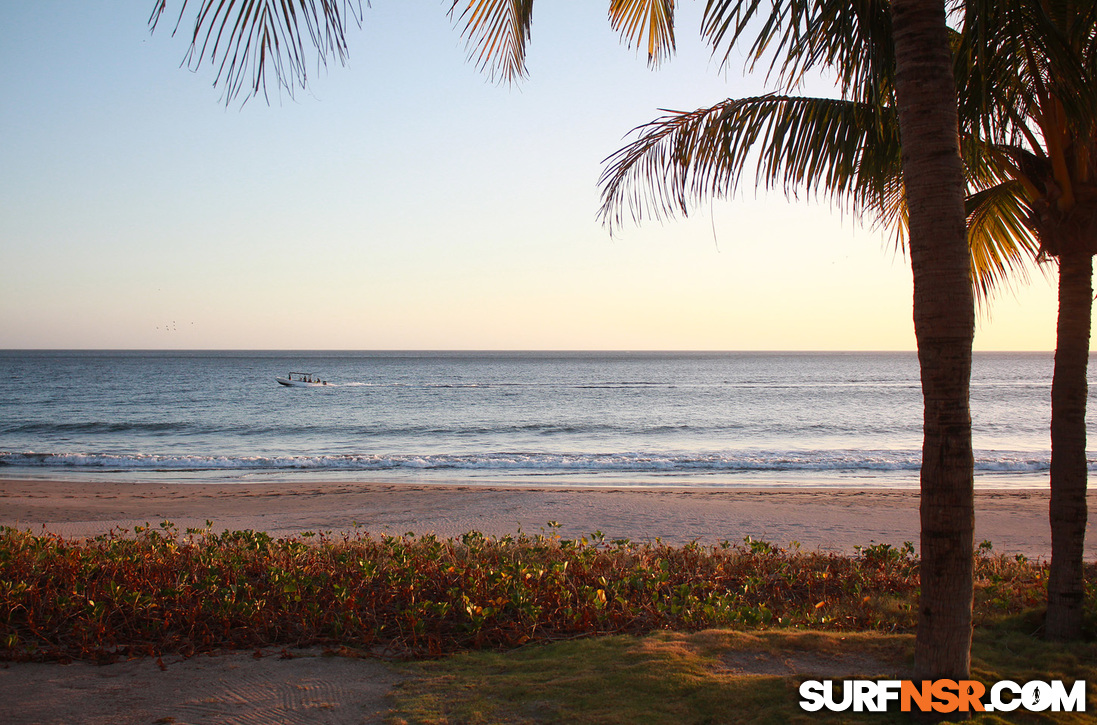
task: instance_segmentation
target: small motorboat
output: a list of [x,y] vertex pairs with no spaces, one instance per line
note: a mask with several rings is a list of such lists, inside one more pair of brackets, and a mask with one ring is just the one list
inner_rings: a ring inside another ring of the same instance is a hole
[[276,381],[283,386],[294,387],[321,387],[331,385],[328,382],[317,377],[314,373],[302,372],[289,372],[286,377],[275,377]]

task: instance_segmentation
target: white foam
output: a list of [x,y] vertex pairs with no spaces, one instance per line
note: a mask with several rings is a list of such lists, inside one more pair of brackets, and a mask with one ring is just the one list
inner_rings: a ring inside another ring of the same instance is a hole
[[[856,450],[823,450],[819,451],[749,451],[698,453],[635,452],[597,453],[500,452],[468,454],[365,454],[254,456],[218,456],[139,454],[125,455],[84,452],[41,453],[37,452],[0,452],[0,465],[24,467],[138,470],[354,470],[369,471],[399,469],[422,470],[442,469],[507,471],[584,472],[824,472],[845,471],[858,472],[917,471],[920,465],[920,452],[916,450],[866,451]],[[976,453],[975,471],[992,473],[1038,473],[1049,470],[1049,455],[1024,452],[980,451]],[[1090,468],[1097,471],[1097,461],[1090,460]]]

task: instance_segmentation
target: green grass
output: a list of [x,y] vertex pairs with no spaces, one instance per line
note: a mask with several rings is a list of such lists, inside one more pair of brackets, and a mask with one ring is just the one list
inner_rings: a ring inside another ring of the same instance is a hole
[[[747,633],[724,630],[708,630],[694,633],[661,632],[641,637],[613,636],[535,646],[507,652],[472,652],[404,666],[411,678],[398,688],[391,722],[400,725],[426,724],[595,723],[613,724],[672,723],[903,723],[915,721],[901,713],[806,713],[799,708],[798,686],[804,679],[906,678],[913,652],[912,635],[772,631]],[[1019,630],[1026,622],[1015,620],[980,629],[973,644],[973,677],[989,684],[1001,679],[1084,679],[1089,683],[1088,702],[1097,703],[1097,644],[1051,645]],[[1035,713],[1005,717],[984,713],[969,723],[1095,723],[1093,713]],[[809,668],[806,676],[743,673],[742,663],[758,663],[764,671],[784,662]]]

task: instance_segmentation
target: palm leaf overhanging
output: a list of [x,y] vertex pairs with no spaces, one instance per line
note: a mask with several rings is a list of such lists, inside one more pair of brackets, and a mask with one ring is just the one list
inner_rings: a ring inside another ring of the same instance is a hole
[[[763,3],[758,0],[708,0],[704,14],[701,31],[726,66],[733,48],[737,48],[748,32],[755,34],[748,51],[749,65],[752,69],[766,57],[771,56],[769,71],[788,89],[795,88],[811,70],[822,68],[837,74],[837,85],[843,98],[881,105],[891,98],[894,64],[894,51],[890,32],[889,3],[878,0],[787,0],[783,2]],[[763,13],[763,6],[768,6],[768,14]]]
[[[457,19],[464,23],[463,35],[467,40],[470,59],[493,79],[512,81],[526,77],[525,58],[527,45],[531,31],[533,0],[470,0]],[[461,0],[453,0],[449,14],[454,14]]]
[[[906,211],[903,195],[901,155],[893,89],[894,55],[890,35],[889,2],[875,0],[772,3],[765,14],[760,3],[741,0],[709,0],[702,30],[726,63],[730,49],[749,31],[755,34],[749,53],[751,66],[774,53],[769,69],[787,89],[796,87],[811,69],[828,68],[834,70],[839,98],[806,98],[780,94],[729,100],[691,112],[672,112],[634,130],[629,144],[605,160],[601,216],[612,229],[624,222],[683,214],[707,198],[727,198],[745,181],[795,197],[802,192],[825,198],[892,231],[898,245],[905,245]],[[1017,168],[1043,163],[1025,148],[980,140],[984,137],[1002,137],[987,130],[1016,127],[1009,117],[1025,89],[1016,90],[1016,73],[995,54],[981,75],[966,75],[972,85],[997,88],[1000,99],[968,101],[964,145],[969,190],[968,211],[974,287],[981,304],[995,291],[1025,278],[1040,246],[1029,222],[1034,210],[1031,184]],[[971,53],[986,55],[967,34],[956,32],[958,76]],[[1007,141],[1025,140],[1023,132],[1014,129]],[[985,22],[971,25],[972,34],[984,33]],[[1022,16],[1009,22],[1031,22]],[[1047,55],[1041,47],[1031,52]]]
[[658,64],[675,50],[674,22],[675,0],[611,0],[609,14],[611,26],[619,32],[630,48],[645,46],[649,64]]
[[688,214],[689,207],[708,197],[725,197],[733,193],[752,166],[754,182],[765,188],[778,188],[792,196],[805,189],[850,205],[855,209],[883,209],[895,200],[891,192],[901,172],[900,146],[894,118],[881,122],[876,115],[892,111],[852,101],[823,98],[802,98],[775,94],[729,101],[688,113],[671,113],[635,130],[636,140],[607,159],[608,167],[602,178],[603,192],[602,216],[613,226],[620,225],[626,210],[634,221],[641,221],[646,214],[658,219],[676,213]]
[[[466,41],[471,61],[494,80],[513,82],[526,77],[526,52],[531,33],[533,0],[453,0],[449,13],[463,25],[462,34]],[[618,31],[629,47],[645,48],[650,63],[656,64],[673,52],[675,44],[674,31],[675,0],[609,0],[609,19],[612,27]]]
[[1025,223],[1031,212],[1024,198],[1022,185],[1017,181],[1009,180],[970,194],[967,198],[968,231],[977,296],[976,300],[987,300],[996,289],[1009,286],[1014,279],[1027,280],[1029,266],[1039,252],[1039,245]]
[[[344,64],[347,56],[346,33],[349,18],[360,23],[362,10],[360,0],[198,0],[190,46],[183,63],[196,70],[206,59],[218,69],[214,85],[224,84],[223,100],[228,104],[243,93],[245,100],[260,93],[270,102],[267,87],[268,73],[273,73],[274,84],[292,96],[296,87],[304,88],[307,84],[309,68],[313,61],[320,67],[332,56]],[[166,8],[167,0],[157,0],[148,23],[154,30]],[[191,0],[183,0],[173,34],[177,32]]]
[[[970,71],[959,78],[962,131],[986,138],[995,163],[1020,184],[1030,210],[1029,227],[1038,234],[1042,251],[1054,257],[1062,254],[1064,241],[1070,239],[1069,227],[1077,225],[1079,216],[1092,215],[1097,198],[1095,156],[1097,152],[1097,95],[1093,84],[1097,76],[1096,27],[1097,3],[1092,0],[1056,1],[1017,0],[1004,3],[974,2],[965,5],[965,32],[958,47],[959,63]],[[1090,253],[1097,251],[1091,232]]]
[[[344,64],[348,53],[346,34],[349,19],[362,23],[362,0],[183,0],[173,33],[177,32],[190,8],[195,10],[190,45],[183,63],[195,70],[207,61],[217,69],[214,86],[223,86],[226,105],[241,96],[246,100],[261,93],[269,102],[268,81],[292,95],[296,88],[306,88],[310,65],[325,66],[331,57]],[[533,0],[452,0],[449,14],[460,22],[471,60],[493,79],[513,82],[526,76],[525,59],[532,21]],[[609,21],[629,47],[645,48],[649,62],[654,65],[669,56],[675,48],[674,23],[675,0],[609,0]],[[148,23],[154,31],[167,8],[168,0],[156,0]]]

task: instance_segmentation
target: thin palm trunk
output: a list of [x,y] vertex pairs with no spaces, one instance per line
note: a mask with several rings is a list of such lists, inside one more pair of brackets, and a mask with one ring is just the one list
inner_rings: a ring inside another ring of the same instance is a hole
[[973,465],[969,395],[974,308],[964,210],[964,180],[958,145],[956,91],[942,0],[895,0],[892,7],[896,64],[896,99],[902,142],[904,183],[909,211],[909,243],[914,280],[914,316],[925,408],[921,492],[921,592],[915,654],[915,677],[967,679],[970,670],[973,588]]
[[1060,256],[1059,303],[1057,339],[1052,389],[1051,443],[1052,447],[1050,517],[1052,537],[1052,555],[1048,586],[1048,607],[1046,619],[1046,637],[1055,640],[1071,640],[1081,637],[1083,608],[1083,548],[1087,518],[1086,492],[1087,472],[1085,415],[1088,391],[1087,376],[1093,293],[1092,284],[1092,256],[1087,249],[1063,251]]

